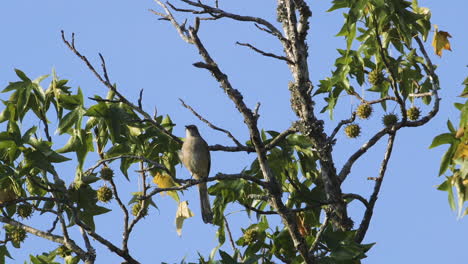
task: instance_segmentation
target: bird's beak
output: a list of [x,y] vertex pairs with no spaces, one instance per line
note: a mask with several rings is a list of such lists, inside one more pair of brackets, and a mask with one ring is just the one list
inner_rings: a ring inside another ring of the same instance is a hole
[[188,125],[186,125],[185,128],[188,129]]

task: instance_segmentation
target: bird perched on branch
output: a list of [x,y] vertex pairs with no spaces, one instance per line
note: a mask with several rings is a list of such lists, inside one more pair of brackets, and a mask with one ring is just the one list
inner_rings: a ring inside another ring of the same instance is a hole
[[[185,167],[189,170],[193,178],[198,180],[200,179],[207,178],[209,174],[211,162],[210,154],[207,143],[200,135],[199,131],[195,125],[188,125],[186,128],[186,137],[179,155],[180,159]],[[202,219],[206,223],[212,223],[213,218],[213,214],[211,210],[207,187],[207,182],[198,184],[200,198]]]

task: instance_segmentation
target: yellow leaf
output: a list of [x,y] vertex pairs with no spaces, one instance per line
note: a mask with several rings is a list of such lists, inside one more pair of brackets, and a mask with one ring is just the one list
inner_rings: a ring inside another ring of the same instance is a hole
[[193,212],[188,208],[188,202],[186,201],[180,202],[176,213],[176,221],[175,219],[176,226],[176,230],[179,236],[181,236],[182,232],[182,228],[184,220],[186,219],[194,216]]
[[303,214],[296,214],[297,222],[298,226],[298,230],[302,236],[306,236],[309,235],[310,232],[309,231],[310,228],[308,224],[305,223],[305,218]]
[[[173,187],[178,185],[173,179],[170,175],[157,172],[153,178],[153,183],[155,183],[160,188],[168,188]],[[168,195],[178,202],[180,202],[180,200],[177,191],[167,191]],[[162,196],[167,192],[161,192],[161,196]]]
[[464,135],[465,130],[464,127],[460,127],[457,131],[455,137],[456,138],[462,138]]
[[468,144],[461,142],[458,146],[453,158],[455,160],[460,158],[463,159],[468,158]]
[[445,48],[445,50],[449,50],[451,51],[450,41],[447,39],[453,37],[447,32],[443,31],[439,31],[437,25],[435,28],[435,32],[434,37],[432,43],[432,45],[436,54],[441,57],[442,56],[442,52]]
[[173,187],[177,185],[174,181],[171,176],[166,174],[160,173],[158,172],[153,178],[153,182],[158,185],[159,188],[168,188]]

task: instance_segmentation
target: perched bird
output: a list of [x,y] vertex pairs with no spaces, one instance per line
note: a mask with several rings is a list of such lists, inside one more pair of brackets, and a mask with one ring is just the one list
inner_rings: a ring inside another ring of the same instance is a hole
[[[198,179],[208,178],[211,162],[210,154],[207,143],[200,135],[199,131],[195,125],[188,125],[186,128],[186,137],[179,155],[180,159],[185,167],[189,170],[193,178]],[[206,181],[205,183],[199,183],[198,186],[200,198],[202,218],[205,223],[212,223],[213,218],[213,214],[211,210]]]

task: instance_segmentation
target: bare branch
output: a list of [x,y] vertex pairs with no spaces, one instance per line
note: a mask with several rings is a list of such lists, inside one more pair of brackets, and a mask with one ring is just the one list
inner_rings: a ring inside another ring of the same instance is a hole
[[234,252],[238,251],[237,250],[232,234],[232,233],[230,229],[229,224],[226,217],[227,216],[223,216],[225,224],[226,230],[227,231],[231,246]]
[[432,96],[435,94],[431,91],[432,92],[420,93],[411,93],[407,96],[417,98],[421,97]]
[[253,147],[245,146],[225,146],[218,144],[214,145],[210,145],[209,148],[210,151],[216,151],[235,152],[244,152],[244,151],[248,153],[253,152],[255,152],[255,150]]
[[[261,215],[276,215],[280,214],[278,212],[274,210],[268,211],[261,210],[247,204],[238,201],[238,203],[247,209]],[[303,212],[306,211],[310,210],[315,209],[324,205],[328,205],[330,203],[324,203],[326,202],[322,203],[319,203],[315,205],[309,205],[302,208],[298,208],[290,209],[290,212],[295,213]]]
[[189,36],[188,35],[188,31],[180,25],[179,24],[175,19],[170,11],[165,4],[164,4],[159,0],[155,0],[164,10],[166,14],[167,15],[157,13],[153,11],[153,13],[162,17],[170,21],[179,34],[180,37],[185,41],[189,43],[192,43]]
[[356,117],[356,112],[353,112],[350,118],[349,119],[341,120],[338,125],[337,125],[328,139],[329,142],[332,142],[334,139],[336,135],[339,131],[343,125],[348,124],[354,122],[354,121]]
[[[351,155],[343,167],[338,175],[340,182],[343,182],[349,174],[354,163],[357,159],[358,159],[381,139],[384,135],[388,134],[391,130],[390,128],[384,128],[377,133],[370,139],[359,148],[355,153]],[[396,126],[401,127],[401,123],[398,124],[394,126]]]
[[[188,0],[180,0],[192,6],[202,8],[203,11],[215,17],[224,17],[239,21],[250,22],[256,23],[265,27],[275,36],[282,42],[287,40],[283,36],[281,32],[272,24],[266,20],[258,17],[247,16],[237,15],[239,14],[230,13],[216,7],[212,7],[201,3],[202,2],[196,2]],[[158,2],[160,0],[155,0]]]
[[390,133],[385,154],[380,168],[379,175],[376,181],[373,192],[369,200],[369,203],[365,213],[355,237],[355,241],[358,243],[361,243],[367,231],[373,214],[373,210],[378,197],[379,192],[384,178],[388,163],[390,157],[392,152],[395,137],[395,133]]
[[317,250],[318,245],[327,226],[329,222],[328,212],[327,214],[326,212],[323,222],[318,231],[314,241],[311,246],[309,251],[312,253]]
[[97,77],[99,81],[109,89],[113,91],[118,98],[125,104],[137,112],[144,117],[144,120],[146,120],[164,134],[169,137],[174,141],[182,145],[182,141],[176,136],[172,134],[151,118],[151,116],[142,109],[132,103],[115,88],[111,83],[108,77],[107,71],[103,57],[100,55],[102,61],[102,65],[104,74],[104,77],[100,75],[94,67],[85,56],[80,53],[76,48],[74,42],[74,34],[72,34],[72,42],[70,43],[65,37],[64,31],[62,29],[61,33],[62,39],[68,48],[86,64],[89,70]]
[[183,100],[179,98],[179,99],[184,107],[188,109],[198,118],[205,123],[211,128],[215,130],[220,131],[224,133],[230,138],[231,138],[236,145],[242,148],[247,146],[242,145],[232,134],[232,133],[227,130],[220,128],[214,125],[210,122],[204,118],[199,114],[190,106],[186,104]]
[[99,160],[96,164],[91,167],[84,172],[85,174],[89,174],[93,172],[96,169],[103,164],[119,159],[123,159],[126,158],[140,160],[150,164],[155,168],[157,168],[163,170],[170,175],[171,175],[171,173],[169,169],[168,169],[163,165],[155,161],[154,161],[142,156],[132,155],[120,155],[118,156],[112,157]]
[[290,135],[294,134],[298,132],[298,130],[295,125],[294,123],[291,127],[286,130],[282,132],[274,138],[267,144],[265,145],[265,149],[268,150],[270,150],[275,147],[283,140]]
[[169,191],[176,191],[185,190],[200,183],[213,181],[220,180],[235,180],[244,179],[250,181],[259,185],[267,189],[271,189],[267,183],[256,178],[255,177],[243,174],[225,174],[219,173],[215,176],[197,180],[191,179],[184,180],[180,179],[175,179],[175,181],[183,185],[173,187],[165,188],[156,188],[147,195],[140,199],[146,199],[151,197],[159,193]]
[[270,57],[285,61],[289,64],[294,64],[294,62],[287,58],[283,56],[278,55],[271,53],[263,51],[248,43],[246,43],[236,42],[237,45],[248,47],[258,53],[264,56],[269,57]]
[[346,193],[348,194],[343,194],[343,198],[346,199],[346,198],[355,199],[359,201],[367,208],[369,207],[369,203],[368,202],[365,198],[360,195],[352,193]]
[[88,99],[99,102],[114,103],[122,103],[122,101],[120,100],[113,100],[101,98],[88,97]]

